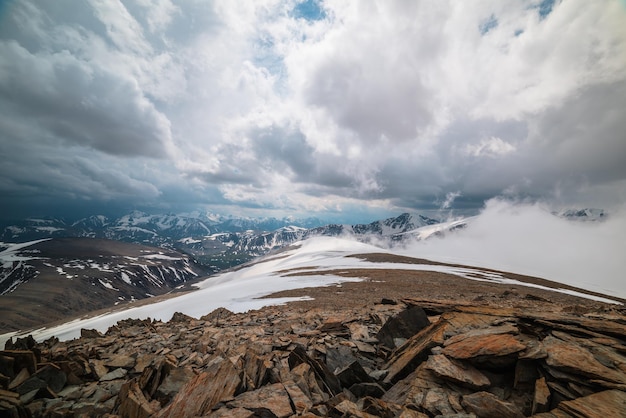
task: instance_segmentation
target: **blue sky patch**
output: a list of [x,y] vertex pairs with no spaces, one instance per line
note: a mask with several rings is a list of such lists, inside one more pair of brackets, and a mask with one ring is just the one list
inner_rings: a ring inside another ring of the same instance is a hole
[[539,5],[538,8],[539,16],[540,14],[540,19],[545,19],[552,11],[554,6],[555,0],[542,0]]
[[498,26],[498,21],[495,16],[495,15],[492,14],[488,19],[478,26],[481,34],[484,35],[490,31]]
[[321,20],[325,18],[326,14],[321,5],[319,0],[305,0],[297,4],[293,11],[293,15],[297,18],[302,18],[306,20],[311,21]]

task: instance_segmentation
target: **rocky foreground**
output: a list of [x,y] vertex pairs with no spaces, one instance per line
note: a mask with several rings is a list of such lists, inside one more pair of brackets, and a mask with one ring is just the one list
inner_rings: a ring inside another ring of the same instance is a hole
[[461,302],[438,302],[410,299],[396,301],[382,299],[376,304],[334,310],[296,306],[272,307],[237,315],[222,308],[198,320],[177,313],[171,321],[126,320],[109,329],[105,336],[94,330],[83,330],[81,339],[65,342],[51,339],[39,344],[30,338],[9,341],[0,353],[0,417],[196,417],[288,417],[292,416],[375,417],[603,417],[626,417],[626,317],[619,308],[584,313],[538,310]]

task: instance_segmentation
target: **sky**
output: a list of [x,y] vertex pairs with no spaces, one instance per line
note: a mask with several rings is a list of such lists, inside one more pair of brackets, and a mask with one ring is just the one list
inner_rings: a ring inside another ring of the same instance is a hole
[[626,2],[622,0],[417,1],[389,0],[257,0],[248,2],[191,0],[54,0],[2,0],[0,12],[0,217],[106,214],[110,216],[137,209],[158,213],[200,210],[242,216],[313,216],[327,220],[362,222],[405,212],[426,212],[446,209],[462,213],[474,213],[495,197],[560,207],[621,208],[626,199]]

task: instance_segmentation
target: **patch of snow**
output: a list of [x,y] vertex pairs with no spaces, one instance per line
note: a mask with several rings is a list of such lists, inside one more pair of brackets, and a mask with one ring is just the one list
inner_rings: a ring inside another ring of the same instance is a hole
[[54,220],[35,218],[27,218],[27,222],[28,221],[32,223],[45,224],[49,224],[55,221],[52,221]]
[[130,285],[132,285],[130,278],[126,272],[121,272],[121,279],[126,283]]
[[9,268],[11,263],[15,261],[26,261],[36,259],[43,259],[40,257],[32,257],[25,256],[18,254],[18,251],[24,248],[29,247],[38,243],[50,240],[50,238],[45,238],[47,239],[43,239],[22,243],[3,243],[9,247],[0,252],[0,262],[2,262],[4,268]]
[[447,222],[424,226],[404,233],[398,234],[399,235],[411,236],[418,240],[423,240],[431,237],[438,233],[444,233],[454,228],[462,225],[467,224],[469,218],[465,218]]
[[144,255],[142,256],[143,258],[152,259],[166,260],[170,261],[174,261],[181,260],[181,258],[179,257],[173,257],[162,254],[151,254],[149,255]]
[[131,226],[117,226],[112,228],[113,230],[124,231],[136,232],[140,232],[156,236],[158,235],[156,232],[148,230],[143,228]]
[[62,231],[63,229],[64,228],[60,228],[48,226],[39,226],[34,228],[36,229],[36,230],[41,232],[45,232],[52,233],[58,231]]
[[[331,270],[349,271],[353,269],[397,269],[423,271],[436,271],[459,276],[473,280],[495,282],[548,289],[543,287],[510,279],[499,273],[483,271],[479,268],[474,268],[396,263],[373,263],[354,257],[347,256],[365,253],[394,253],[362,242],[330,237],[318,237],[299,243],[299,247],[274,255],[263,258],[255,264],[239,270],[223,273],[217,276],[208,278],[194,285],[198,290],[152,304],[114,312],[91,318],[74,321],[48,329],[42,329],[22,334],[32,333],[33,337],[40,341],[55,335],[62,340],[79,337],[81,328],[93,328],[104,331],[121,319],[132,318],[144,319],[148,317],[165,321],[169,320],[175,312],[181,312],[187,315],[198,318],[221,306],[235,312],[243,312],[269,305],[281,304],[303,298],[260,298],[279,291],[313,287],[341,285],[340,283],[363,280],[359,278],[342,277],[328,274]],[[10,337],[13,333],[0,336],[0,344]],[[584,294],[574,293],[578,296],[599,300],[598,298]],[[310,275],[291,275],[298,272],[314,272]],[[603,302],[616,303],[608,298],[600,298]],[[153,274],[151,279],[159,280]]]
[[179,240],[177,241],[187,245],[192,244],[200,243],[203,241],[201,240],[195,239],[191,237],[186,237]]
[[107,281],[103,281],[102,279],[98,279],[98,280],[102,286],[108,289],[118,291],[120,290],[114,287],[113,287],[111,283]]

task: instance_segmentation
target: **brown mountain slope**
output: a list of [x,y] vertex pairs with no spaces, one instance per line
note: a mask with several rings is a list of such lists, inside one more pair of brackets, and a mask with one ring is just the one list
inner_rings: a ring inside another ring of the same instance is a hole
[[27,247],[17,252],[18,256],[27,260],[10,262],[3,270],[6,276],[3,284],[13,281],[12,290],[0,295],[0,333],[41,326],[54,321],[65,320],[100,309],[168,293],[180,286],[196,279],[204,272],[183,254],[166,249],[102,239],[80,238],[60,238],[43,241]]

